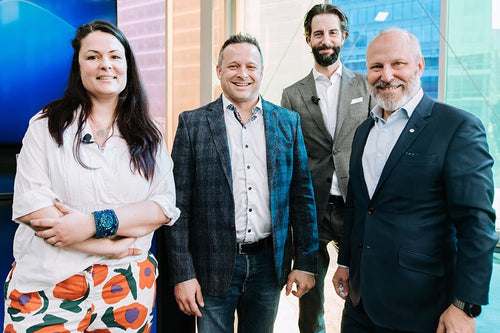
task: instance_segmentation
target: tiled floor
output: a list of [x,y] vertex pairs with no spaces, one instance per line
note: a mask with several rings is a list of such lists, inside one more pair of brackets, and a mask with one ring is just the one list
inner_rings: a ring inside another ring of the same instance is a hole
[[[336,263],[337,255],[332,246],[329,246],[329,251],[331,259],[331,263],[325,279],[325,320],[327,333],[331,333],[340,332],[340,322],[343,305],[343,300],[335,294],[331,281],[334,273],[337,267]],[[297,333],[299,332],[297,324],[298,314],[298,300],[294,295],[286,296],[283,290],[280,301],[280,305],[275,326],[275,333]]]

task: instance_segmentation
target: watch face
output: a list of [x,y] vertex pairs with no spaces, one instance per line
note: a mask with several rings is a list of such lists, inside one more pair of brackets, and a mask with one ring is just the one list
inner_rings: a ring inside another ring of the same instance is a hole
[[481,312],[481,306],[478,305],[468,304],[467,308],[469,313],[468,314],[472,317],[477,317]]

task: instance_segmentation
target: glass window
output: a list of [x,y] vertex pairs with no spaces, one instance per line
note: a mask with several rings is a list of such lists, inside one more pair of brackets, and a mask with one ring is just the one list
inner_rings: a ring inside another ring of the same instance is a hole
[[[492,17],[499,17],[492,14],[493,0],[480,0],[472,2],[463,0],[448,1],[447,25],[448,29],[448,43],[446,63],[446,87],[445,96],[446,102],[475,114],[483,121],[487,134],[490,152],[496,161],[493,168],[494,180],[498,190],[500,182],[500,144],[500,75],[500,62],[498,61],[500,52],[500,30],[494,28]],[[500,211],[500,200],[497,192],[494,206],[497,212]],[[500,228],[500,224],[497,220],[497,229]],[[464,24],[464,22],[475,22],[472,24]]]
[[[397,26],[407,30],[416,35],[421,42],[422,52],[427,63],[429,58],[437,57],[439,53],[439,32],[432,22],[433,20],[439,28],[440,16],[439,2],[430,0],[414,1],[387,0],[365,1],[340,0],[332,2],[345,10],[349,18],[351,35],[348,47],[343,47],[342,60],[347,67],[355,71],[366,72],[365,59],[366,47],[379,31],[390,26]],[[438,67],[437,62],[432,70],[427,68],[424,72],[423,77],[427,83],[423,86],[424,91],[434,98],[438,96]],[[383,21],[375,21],[376,14],[382,11],[388,12],[388,17]],[[366,15],[362,20],[357,14],[362,8],[373,15]],[[357,59],[363,59],[362,63]],[[431,59],[431,63],[436,62]]]

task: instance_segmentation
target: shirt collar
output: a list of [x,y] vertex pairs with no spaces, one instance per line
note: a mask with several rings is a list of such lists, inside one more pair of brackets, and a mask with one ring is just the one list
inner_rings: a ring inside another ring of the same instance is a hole
[[321,78],[323,78],[333,83],[335,79],[336,76],[342,77],[342,72],[343,66],[341,62],[339,62],[339,65],[337,69],[332,75],[329,80],[326,75],[325,75],[321,73],[314,67],[313,68],[313,76],[315,80],[315,81]]
[[[222,93],[222,97],[223,107],[224,110],[227,110],[227,108],[230,104],[234,104],[223,94],[225,93]],[[262,111],[262,100],[260,94],[258,100],[256,104],[252,109],[253,109],[256,107],[258,108],[261,113]],[[231,112],[233,112],[232,110]]]
[[[404,105],[399,109],[403,109],[406,113],[408,118],[410,118],[423,97],[424,94],[422,88],[419,88],[419,89],[415,95]],[[383,119],[382,114],[382,109],[378,104],[371,110],[370,114],[372,118],[376,121],[379,119]]]

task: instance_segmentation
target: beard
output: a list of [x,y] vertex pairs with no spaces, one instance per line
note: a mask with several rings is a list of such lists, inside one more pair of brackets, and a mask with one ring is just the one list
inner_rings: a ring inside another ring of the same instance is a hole
[[[321,46],[317,47],[312,47],[312,52],[317,63],[322,66],[326,67],[331,65],[337,61],[341,51],[341,46]],[[333,51],[332,54],[328,55],[324,54],[319,53],[323,50],[327,50],[330,49]]]
[[[400,108],[408,102],[417,92],[420,87],[420,79],[417,72],[409,79],[408,83],[401,80],[392,80],[388,82],[381,80],[377,81],[374,85],[369,85],[369,89],[371,94],[376,102],[383,110],[388,111],[394,111]],[[398,93],[384,93],[383,95],[379,93],[378,88],[396,87],[398,86],[402,86],[402,93],[398,99]]]

